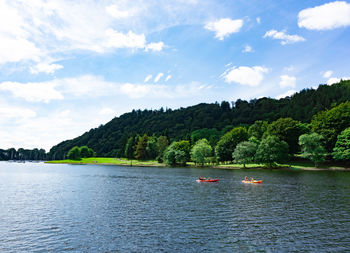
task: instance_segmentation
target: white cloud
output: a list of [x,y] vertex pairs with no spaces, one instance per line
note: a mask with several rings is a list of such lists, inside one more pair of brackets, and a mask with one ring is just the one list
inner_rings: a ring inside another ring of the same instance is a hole
[[256,21],[259,25],[261,23],[261,19],[262,18],[258,17],[257,16]]
[[111,115],[115,114],[115,111],[112,109],[108,107],[104,107],[106,108],[102,108],[99,112],[100,115]]
[[[132,3],[121,1],[112,5],[108,5],[104,2],[93,1],[45,0],[37,0],[35,1],[0,1],[0,64],[12,62],[19,62],[33,64],[49,64],[45,66],[32,67],[31,71],[35,73],[39,72],[48,72],[50,73],[59,67],[48,63],[48,59],[52,59],[60,54],[65,54],[83,50],[91,51],[99,53],[106,53],[120,48],[139,49],[143,49],[147,51],[160,51],[164,46],[163,42],[151,43],[147,42],[145,34],[141,29],[133,29],[139,26],[133,24],[133,20],[137,25],[142,15],[138,12],[143,9],[146,4],[140,3]],[[141,15],[136,20],[135,15]]]
[[296,78],[294,76],[282,75],[281,74],[280,79],[281,79],[279,84],[281,88],[290,87],[294,88],[296,85]]
[[175,86],[157,85],[153,84],[152,85],[144,84],[138,84],[126,83],[121,86],[121,92],[131,98],[136,99],[145,97],[152,98],[174,98],[176,99],[186,97],[190,97],[196,95],[200,92],[206,90],[210,90],[212,87],[205,84],[201,84],[196,82],[192,82],[192,83],[184,85],[179,84]]
[[157,73],[159,74],[155,77],[154,82],[157,83],[160,79],[161,78],[165,75],[162,73]]
[[172,78],[172,76],[170,75],[168,75],[165,80],[165,82],[166,82]]
[[311,8],[305,9],[299,12],[298,17],[298,26],[301,27],[312,30],[328,30],[348,26],[350,25],[350,4],[344,1],[335,1]]
[[63,99],[63,96],[56,88],[57,85],[53,82],[32,83],[28,83],[24,84],[16,82],[4,82],[0,84],[0,90],[9,91],[16,97],[23,98],[30,102],[43,102],[47,103],[51,100],[59,100]]
[[56,84],[65,96],[88,97],[95,97],[111,95],[118,93],[118,84],[113,82],[106,81],[103,77],[91,75],[84,75],[82,76],[69,78],[57,79],[51,81]]
[[106,38],[105,36],[106,41],[102,44],[104,46],[93,46],[91,49],[98,52],[103,52],[108,49],[119,48],[124,48],[141,49],[146,47],[146,42],[145,35],[143,34],[136,34],[131,31],[130,31],[126,34],[121,33],[116,31],[112,29],[109,29],[105,31]]
[[30,67],[30,72],[33,74],[37,74],[41,72],[43,72],[47,74],[53,74],[55,71],[63,68],[63,66],[59,64],[42,63],[38,63],[38,64],[32,67]]
[[145,83],[149,81],[152,77],[152,74],[150,74],[146,76],[144,80]]
[[[154,86],[156,85],[148,85],[136,84],[126,83],[121,86],[121,91],[124,95],[125,94],[131,98],[135,99],[144,97],[148,95],[153,89],[158,89]],[[160,89],[160,88],[161,87],[157,88]]]
[[246,67],[248,66],[242,66],[240,67],[234,67],[226,71],[221,75],[225,80],[225,82],[230,83],[235,82],[243,85],[254,86],[258,86],[264,78],[264,74],[268,72],[268,69],[264,67],[260,66]]
[[253,48],[249,45],[246,45],[244,49],[242,51],[243,53],[254,52]]
[[162,42],[154,43],[154,42],[152,43],[148,43],[150,44],[146,45],[145,50],[147,52],[150,50],[157,52],[161,51],[164,47],[164,43]]
[[225,18],[212,22],[210,22],[205,25],[205,29],[212,31],[216,33],[215,37],[219,39],[219,40],[223,40],[224,38],[229,36],[230,34],[239,32],[241,28],[243,25],[243,21],[244,20],[240,19],[233,20],[229,18]]
[[331,85],[335,83],[338,83],[342,80],[350,80],[350,77],[344,77],[340,78],[332,77],[334,78],[330,78],[327,82],[328,85]]
[[0,91],[10,91],[15,97],[22,98],[30,102],[43,102],[48,103],[52,100],[62,100],[65,96],[86,97],[95,97],[109,95],[118,93],[119,85],[116,83],[106,81],[101,77],[90,75],[84,75],[79,77],[56,79],[43,82],[22,83],[16,82],[6,82],[0,83]]
[[334,71],[329,70],[325,72],[324,71],[323,77],[326,78],[330,78],[332,76],[333,72]]
[[294,90],[288,90],[288,91],[275,97],[276,99],[280,99],[283,98],[288,97],[296,93],[298,91]]
[[7,107],[1,106],[0,109],[0,117],[1,119],[8,118],[27,118],[34,117],[36,116],[36,112],[30,109],[22,107],[10,106],[5,106]]
[[114,4],[114,5],[107,6],[106,9],[107,13],[111,15],[114,18],[119,19],[123,19],[128,18],[134,16],[138,13],[138,10],[136,8],[128,9],[124,9],[124,10],[120,8],[120,6]]
[[298,42],[304,41],[306,40],[302,37],[298,35],[290,35],[286,34],[286,30],[285,32],[284,30],[279,32],[275,30],[268,30],[263,37],[264,38],[269,37],[273,39],[277,39],[282,41],[281,42],[282,45],[291,44]]

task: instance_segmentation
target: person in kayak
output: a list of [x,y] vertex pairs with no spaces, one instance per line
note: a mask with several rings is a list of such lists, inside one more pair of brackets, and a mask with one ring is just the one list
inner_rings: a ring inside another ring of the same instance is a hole
[[248,181],[248,177],[246,176],[245,175],[244,181]]

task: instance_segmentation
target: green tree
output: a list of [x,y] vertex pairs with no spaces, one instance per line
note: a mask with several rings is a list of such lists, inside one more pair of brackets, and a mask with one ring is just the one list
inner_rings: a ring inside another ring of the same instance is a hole
[[207,139],[210,144],[212,147],[216,145],[219,140],[221,136],[221,132],[214,128],[211,129],[205,128],[197,130],[196,130],[191,133],[191,143],[195,143],[199,140],[203,139]]
[[186,162],[189,161],[190,155],[190,145],[189,141],[187,141],[181,140],[183,141],[174,142],[167,148],[164,154],[164,160],[167,164],[174,165],[178,164],[181,165],[186,165]]
[[132,136],[131,138],[130,136],[127,142],[125,147],[125,151],[124,153],[126,158],[131,159],[135,158],[134,157],[134,144],[135,138]]
[[96,156],[96,152],[91,148],[89,148],[88,151],[88,157],[95,157]]
[[333,154],[334,159],[339,160],[341,160],[350,161],[350,127],[348,128],[347,128],[338,135],[337,140],[337,141],[333,150],[334,151]]
[[159,136],[157,140],[158,153],[158,157],[157,158],[158,162],[163,162],[163,159],[164,153],[169,144],[168,140],[166,136]]
[[325,155],[326,157],[327,153],[323,145],[324,139],[324,137],[316,133],[313,133],[309,134],[304,134],[299,137],[299,145],[301,146],[302,156],[314,162],[316,167],[317,167],[317,165],[325,160]]
[[245,168],[246,163],[249,163],[254,161],[254,159],[258,146],[258,144],[254,142],[246,141],[239,143],[235,149],[232,155],[235,162],[238,163],[242,163],[244,168]]
[[256,162],[265,164],[266,165],[270,167],[273,167],[276,163],[280,163],[284,162],[288,160],[288,145],[285,141],[281,141],[277,136],[268,136],[262,140],[256,152],[255,158]]
[[271,135],[279,137],[281,141],[282,140],[285,141],[289,146],[289,150],[290,154],[293,154],[298,152],[299,148],[298,143],[298,139],[301,134],[304,134],[305,127],[298,122],[299,121],[294,120],[291,118],[280,118],[269,125],[265,134],[266,136]]
[[154,159],[158,156],[159,152],[158,144],[157,141],[157,137],[153,136],[152,136],[148,139],[146,147],[147,159]]
[[259,121],[255,121],[255,123],[249,127],[248,132],[249,136],[254,137],[260,140],[261,140],[263,135],[266,131],[268,127],[268,122],[266,121],[257,120]]
[[80,147],[81,156],[82,158],[86,158],[90,156],[89,148],[87,146],[84,146]]
[[248,134],[246,129],[242,127],[237,127],[235,128],[234,128],[223,136],[222,136],[217,145],[215,149],[216,156],[217,156],[219,161],[223,162],[224,161],[232,161],[232,154],[238,143],[239,143],[248,139]]
[[135,155],[136,159],[141,160],[146,160],[147,158],[147,152],[146,147],[147,149],[147,143],[149,139],[149,138],[145,133],[139,140],[136,147],[136,153]]
[[212,149],[211,145],[209,143],[206,139],[202,139],[198,141],[197,141],[195,145],[192,147],[191,152],[191,159],[196,163],[198,163],[202,165],[203,166],[204,164],[211,155]]
[[311,122],[312,130],[320,134],[325,137],[325,145],[327,152],[331,152],[333,149],[337,140],[337,136],[344,130],[350,126],[350,102],[341,103],[341,104],[329,110],[323,111],[314,116]]
[[76,147],[71,148],[68,153],[67,156],[67,158],[73,160],[77,160],[81,159],[81,155],[80,148],[78,146],[74,146]]

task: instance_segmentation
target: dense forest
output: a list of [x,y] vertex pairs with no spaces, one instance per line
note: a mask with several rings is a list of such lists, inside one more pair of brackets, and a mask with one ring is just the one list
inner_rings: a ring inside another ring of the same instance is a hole
[[[348,101],[350,97],[350,81],[340,81],[340,83],[330,85],[321,85],[316,89],[305,89],[289,97],[280,99],[266,98],[255,99],[248,101],[239,99],[232,103],[225,101],[212,104],[201,104],[175,110],[170,109],[148,110],[134,110],[113,119],[106,124],[91,130],[76,138],[71,140],[64,141],[53,147],[47,155],[48,159],[56,160],[66,158],[69,150],[76,146],[87,146],[93,149],[97,156],[112,157],[127,157],[127,150],[131,140],[146,135],[154,138],[165,135],[169,143],[181,140],[188,140],[192,146],[196,135],[202,136],[201,132],[209,133],[208,140],[213,147],[220,138],[235,127],[241,126],[246,129],[258,121],[263,121],[269,123],[282,119],[288,118],[298,123],[298,131],[290,134],[299,134],[294,139],[311,128],[328,138],[329,151],[334,147],[337,136],[324,130],[329,126],[322,126],[323,117],[328,117],[325,112],[329,109]],[[298,151],[293,141],[289,143],[294,152]],[[350,123],[345,118],[345,122],[342,126]],[[278,122],[273,126],[278,128],[278,124],[283,124]],[[311,123],[314,117],[319,118]],[[272,132],[278,130],[270,128]]]
[[17,150],[13,148],[11,148],[6,150],[0,149],[0,160],[7,160],[5,161],[12,160],[46,160],[47,158],[47,154],[45,150],[43,149],[35,149],[37,148],[30,150],[31,149],[26,149],[20,148]]

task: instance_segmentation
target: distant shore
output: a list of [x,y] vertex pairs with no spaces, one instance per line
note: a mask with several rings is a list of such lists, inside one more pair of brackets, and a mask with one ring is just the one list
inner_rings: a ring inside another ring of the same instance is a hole
[[[245,168],[242,164],[230,164],[210,165],[200,166],[193,163],[188,163],[186,167],[204,168],[215,169],[239,170],[244,169],[278,169],[295,170],[318,171],[350,171],[350,168],[346,167],[331,165],[322,165],[319,167],[314,167],[311,163],[305,162],[292,162],[289,164],[283,164],[273,168],[267,168],[260,164],[247,164]],[[80,160],[61,160],[47,161],[44,163],[55,164],[60,164],[85,165],[89,164],[96,165],[113,165],[126,166],[149,167],[171,167],[163,163],[159,163],[155,160],[149,161],[129,160],[121,158],[112,158],[94,157],[92,158],[83,158]]]

